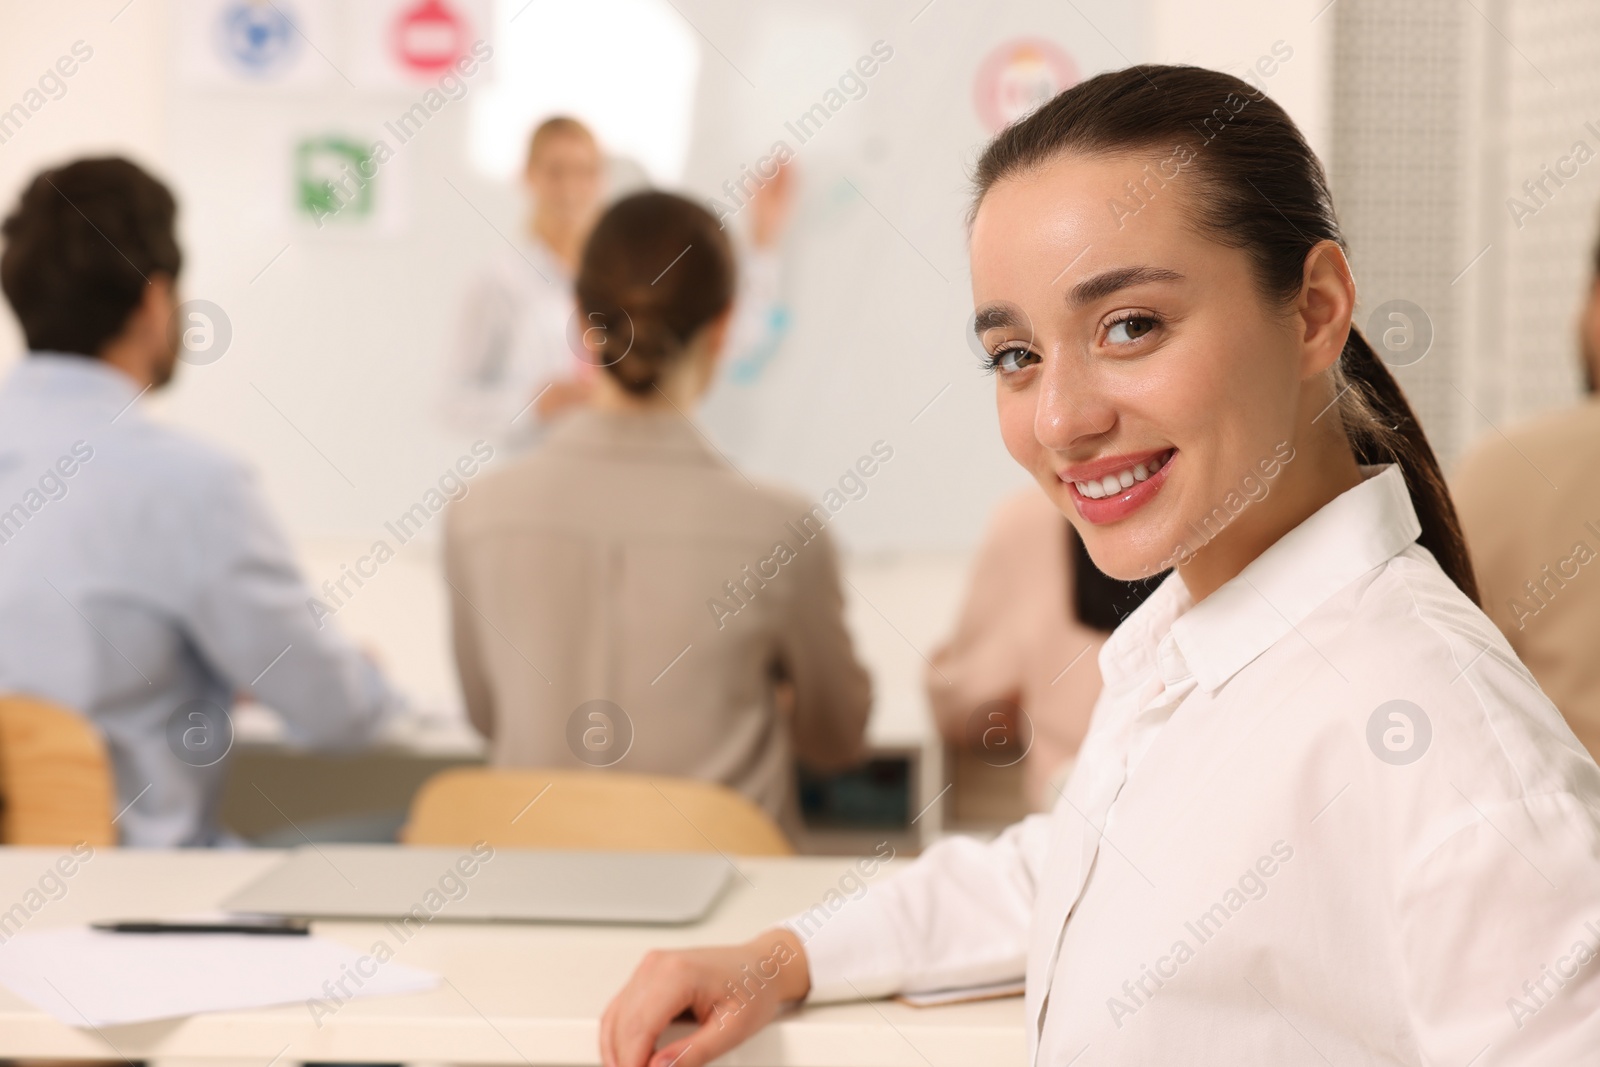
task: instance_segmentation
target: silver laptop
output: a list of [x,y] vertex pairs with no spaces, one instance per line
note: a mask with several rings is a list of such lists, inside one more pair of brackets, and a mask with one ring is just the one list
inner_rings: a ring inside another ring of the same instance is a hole
[[303,846],[222,903],[228,911],[300,917],[384,920],[411,917],[420,921],[494,921],[620,924],[684,924],[699,921],[709,912],[733,873],[729,861],[717,854],[556,851],[495,848],[485,859],[485,849],[326,844]]

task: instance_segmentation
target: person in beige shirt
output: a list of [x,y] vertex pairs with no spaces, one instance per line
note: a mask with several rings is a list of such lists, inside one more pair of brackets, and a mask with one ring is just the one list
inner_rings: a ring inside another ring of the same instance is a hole
[[1503,435],[1493,433],[1460,463],[1452,489],[1480,587],[1484,608],[1592,756],[1600,759],[1600,462],[1600,399],[1594,387],[1600,376],[1600,251],[1597,247],[1588,303],[1579,322],[1588,397],[1583,405],[1536,419]]
[[601,218],[584,250],[576,288],[585,331],[581,351],[600,368],[590,406],[567,415],[537,449],[481,481],[449,513],[444,544],[456,661],[470,721],[491,741],[491,763],[502,766],[590,766],[722,782],[794,827],[793,760],[824,771],[851,766],[861,758],[872,689],[845,627],[837,557],[827,527],[829,512],[795,494],[754,485],[722,458],[688,416],[708,386],[727,331],[734,286],[734,260],[713,215],[683,198],[653,191],[622,199]]
[[934,654],[924,677],[931,707],[943,738],[997,767],[1011,764],[1020,750],[1025,801],[1034,811],[1049,811],[1073,765],[1102,685],[1097,656],[1111,630],[1157,586],[1164,574],[1142,582],[1119,582],[1096,571],[1060,510],[1039,489],[1031,487],[1003,501],[993,515],[974,561],[964,605],[951,637]]

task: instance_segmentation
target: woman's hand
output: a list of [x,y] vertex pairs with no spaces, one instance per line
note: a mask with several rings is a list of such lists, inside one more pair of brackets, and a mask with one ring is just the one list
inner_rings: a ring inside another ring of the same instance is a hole
[[752,215],[751,236],[753,244],[759,249],[766,249],[775,245],[782,235],[795,201],[795,189],[794,166],[789,163],[782,163],[772,178],[759,183],[751,198]]
[[[601,1017],[599,1040],[604,1067],[699,1067],[748,1039],[773,1019],[785,1003],[802,1000],[809,991],[809,971],[803,946],[791,931],[776,927],[741,945],[647,953],[624,988],[613,999]],[[683,1012],[691,1013],[700,1028],[656,1052],[655,1044],[666,1027]]]

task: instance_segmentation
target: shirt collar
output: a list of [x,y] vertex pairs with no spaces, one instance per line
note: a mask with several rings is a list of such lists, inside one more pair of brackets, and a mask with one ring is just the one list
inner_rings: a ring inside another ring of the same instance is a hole
[[12,371],[10,380],[12,387],[99,409],[104,409],[108,418],[114,417],[128,408],[143,392],[127,375],[95,357],[68,353],[35,350],[30,352]]
[[[1119,690],[1143,680],[1159,665],[1164,677],[1173,673],[1172,652],[1176,651],[1203,690],[1214,692],[1346,585],[1403,551],[1418,538],[1422,530],[1399,465],[1362,466],[1363,481],[1332,500],[1260,554],[1238,574],[1196,605],[1176,571],[1110,637],[1100,652],[1100,667],[1108,689]],[[1157,661],[1161,648],[1167,648],[1166,660]]]
[[1167,641],[1173,623],[1194,604],[1179,574],[1174,570],[1140,606],[1121,622],[1102,646],[1098,658],[1104,688],[1113,692],[1119,692],[1142,683],[1157,666],[1158,651]]

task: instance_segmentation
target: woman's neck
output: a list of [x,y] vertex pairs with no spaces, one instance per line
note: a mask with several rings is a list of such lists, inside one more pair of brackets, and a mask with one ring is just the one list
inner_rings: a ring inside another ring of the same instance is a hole
[[590,403],[595,409],[607,412],[633,414],[675,410],[686,417],[696,408],[703,389],[698,371],[696,354],[688,354],[644,394],[627,391],[608,370],[601,370],[597,375]]
[[1329,432],[1305,433],[1295,445],[1294,457],[1264,497],[1253,501],[1214,539],[1201,548],[1188,563],[1180,564],[1178,570],[1193,601],[1198,602],[1232,579],[1271,546],[1341,494],[1358,485],[1364,478],[1342,428]]

